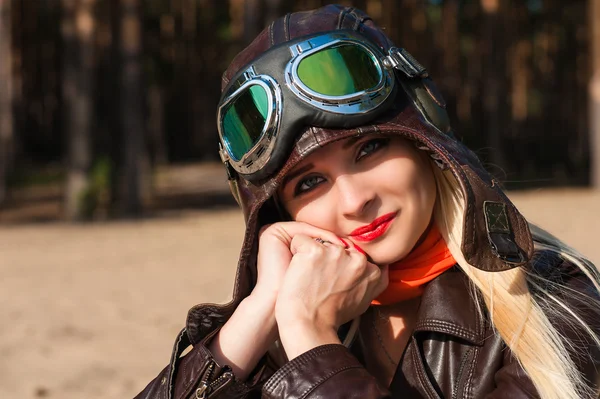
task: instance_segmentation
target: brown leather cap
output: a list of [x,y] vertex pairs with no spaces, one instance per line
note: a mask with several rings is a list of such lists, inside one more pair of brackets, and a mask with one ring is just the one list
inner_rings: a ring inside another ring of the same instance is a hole
[[[253,184],[237,176],[233,182],[246,222],[246,230],[236,276],[232,302],[226,305],[202,305],[191,309],[188,318],[188,333],[192,341],[214,328],[214,323],[223,324],[243,298],[249,295],[256,281],[256,266],[258,233],[261,226],[276,220],[277,213],[269,202],[286,173],[311,152],[334,141],[353,136],[369,134],[399,135],[415,142],[418,147],[428,152],[441,167],[450,169],[459,181],[467,202],[464,218],[464,230],[462,250],[466,260],[474,266],[487,271],[502,271],[524,264],[531,258],[533,251],[532,238],[526,221],[509,200],[497,183],[484,169],[475,154],[455,139],[448,128],[443,127],[446,116],[444,103],[430,80],[417,78],[403,87],[410,95],[399,95],[394,108],[368,125],[347,129],[333,129],[309,127],[298,133],[298,140],[284,166],[273,176],[260,184]],[[237,55],[223,76],[222,87],[226,86],[231,78],[255,58],[273,46],[306,35],[340,29],[352,29],[363,34],[386,50],[392,46],[391,42],[366,14],[356,9],[334,5],[330,5],[316,10],[289,14],[273,22],[245,49]],[[437,113],[438,129],[424,118],[424,114]]]

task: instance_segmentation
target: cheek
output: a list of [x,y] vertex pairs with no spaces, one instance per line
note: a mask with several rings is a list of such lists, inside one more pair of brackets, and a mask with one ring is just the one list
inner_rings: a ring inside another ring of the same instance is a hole
[[316,227],[334,232],[336,231],[335,220],[335,216],[333,211],[334,207],[327,202],[325,198],[319,198],[297,209],[291,215],[295,221],[307,223]]
[[430,165],[426,164],[415,176],[415,198],[417,211],[417,215],[414,215],[423,223],[428,225],[432,215],[433,209],[436,199],[437,193],[435,180]]
[[426,160],[423,161],[418,178],[422,183],[423,187],[422,191],[424,195],[428,201],[424,201],[428,204],[428,206],[432,211],[437,195],[437,185],[435,180],[434,173],[432,169],[434,166]]
[[403,198],[404,205],[410,210],[409,214],[413,222],[420,226],[421,224],[429,222],[436,198],[436,183],[429,162],[421,160],[416,153],[414,158],[406,158],[400,164],[396,165],[396,180],[397,184],[395,187],[396,194]]

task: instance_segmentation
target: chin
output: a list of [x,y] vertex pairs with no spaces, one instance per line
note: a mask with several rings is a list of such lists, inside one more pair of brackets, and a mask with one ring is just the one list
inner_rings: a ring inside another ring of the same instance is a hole
[[406,239],[403,239],[396,236],[390,236],[392,237],[387,237],[379,243],[373,243],[372,248],[368,248],[363,248],[372,262],[380,266],[392,264],[405,258],[412,250],[416,243],[408,243]]
[[365,250],[365,251],[369,257],[371,262],[379,266],[389,265],[399,261],[406,257],[410,251],[409,249],[399,252],[397,246],[394,251],[386,251],[374,249],[369,251],[370,250]]

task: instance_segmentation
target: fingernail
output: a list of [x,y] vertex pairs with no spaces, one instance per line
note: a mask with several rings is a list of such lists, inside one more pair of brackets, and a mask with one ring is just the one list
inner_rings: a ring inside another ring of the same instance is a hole
[[340,237],[337,238],[341,241],[345,248],[349,248],[349,246],[347,242]]

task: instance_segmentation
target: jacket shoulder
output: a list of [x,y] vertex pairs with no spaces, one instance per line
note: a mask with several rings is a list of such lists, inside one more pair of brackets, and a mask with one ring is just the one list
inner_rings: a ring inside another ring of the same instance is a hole
[[600,297],[599,296],[593,280],[598,278],[598,272],[596,266],[587,259],[581,256],[572,254],[553,248],[542,248],[535,251],[532,258],[524,268],[527,273],[528,280],[533,293],[538,293],[541,288],[550,292],[554,292],[566,289],[574,285],[581,287],[586,287],[584,293],[596,298]]

